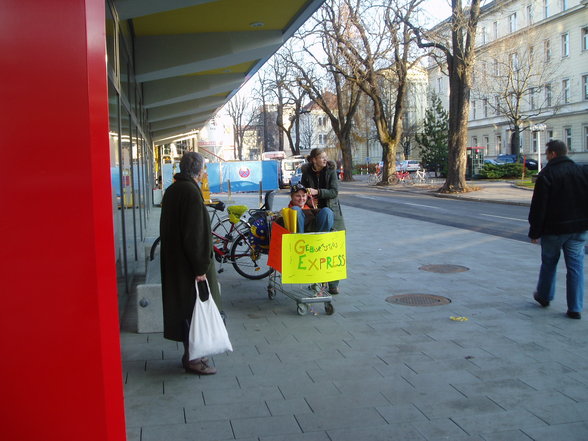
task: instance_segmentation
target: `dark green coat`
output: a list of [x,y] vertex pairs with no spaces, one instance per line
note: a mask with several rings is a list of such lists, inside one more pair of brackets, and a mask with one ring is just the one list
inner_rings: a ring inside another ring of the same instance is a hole
[[192,178],[177,173],[174,183],[166,189],[163,197],[160,224],[161,252],[161,275],[163,302],[164,338],[176,341],[183,341],[185,320],[190,322],[195,302],[195,277],[206,273],[213,297],[221,311],[220,298],[213,253],[210,220],[200,189]]
[[301,180],[301,184],[307,188],[314,188],[319,190],[318,200],[320,209],[324,206],[330,208],[334,214],[334,230],[338,231],[345,230],[345,227],[342,212],[338,197],[338,180],[336,168],[336,164],[332,161],[328,161],[327,166],[317,173],[312,169],[312,165],[308,163],[303,164],[301,168],[302,173]]

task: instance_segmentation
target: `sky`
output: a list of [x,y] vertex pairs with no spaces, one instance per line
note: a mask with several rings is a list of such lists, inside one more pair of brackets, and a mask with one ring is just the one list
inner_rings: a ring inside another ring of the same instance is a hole
[[426,9],[426,14],[431,21],[430,25],[434,25],[445,19],[449,17],[451,12],[450,0],[425,0],[424,5],[424,9]]

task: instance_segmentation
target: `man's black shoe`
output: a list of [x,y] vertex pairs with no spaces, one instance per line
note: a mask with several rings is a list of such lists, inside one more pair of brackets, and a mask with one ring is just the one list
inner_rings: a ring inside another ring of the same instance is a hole
[[544,300],[538,297],[538,293],[536,291],[533,296],[535,301],[539,303],[542,307],[547,307],[550,305],[550,301],[546,300]]
[[572,319],[581,319],[581,313],[579,312],[567,311],[567,316]]

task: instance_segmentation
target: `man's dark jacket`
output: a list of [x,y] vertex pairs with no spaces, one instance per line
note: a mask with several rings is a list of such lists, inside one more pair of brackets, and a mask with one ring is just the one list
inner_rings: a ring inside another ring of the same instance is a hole
[[195,277],[206,273],[210,286],[212,295],[220,310],[219,292],[213,255],[211,230],[209,216],[200,189],[191,177],[176,173],[174,183],[166,189],[162,202],[160,225],[161,251],[161,272],[164,325],[164,338],[183,342],[186,320],[190,323],[195,302]]
[[580,166],[566,156],[552,158],[539,174],[536,182],[529,215],[530,230],[528,236],[532,239],[537,239],[544,235],[565,234],[576,233],[588,230],[588,172],[585,167]]

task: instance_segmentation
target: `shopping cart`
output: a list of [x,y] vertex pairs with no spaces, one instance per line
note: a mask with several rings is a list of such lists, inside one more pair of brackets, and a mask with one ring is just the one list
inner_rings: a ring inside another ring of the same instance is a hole
[[275,270],[268,278],[267,292],[269,299],[274,299],[279,292],[295,301],[297,306],[297,313],[302,316],[311,312],[315,315],[318,315],[318,311],[312,305],[323,303],[326,315],[332,315],[334,312],[333,300],[328,291],[328,283],[324,281],[324,272],[321,272],[316,281],[306,278],[303,283],[293,283],[290,281],[284,283],[282,271],[282,257],[281,253],[282,245],[282,235],[287,234],[292,237],[288,238],[293,241],[300,241],[311,238],[320,241],[321,237],[332,237],[330,233],[311,233],[293,234],[281,227],[278,222],[272,222],[270,244],[270,258],[268,262]]

